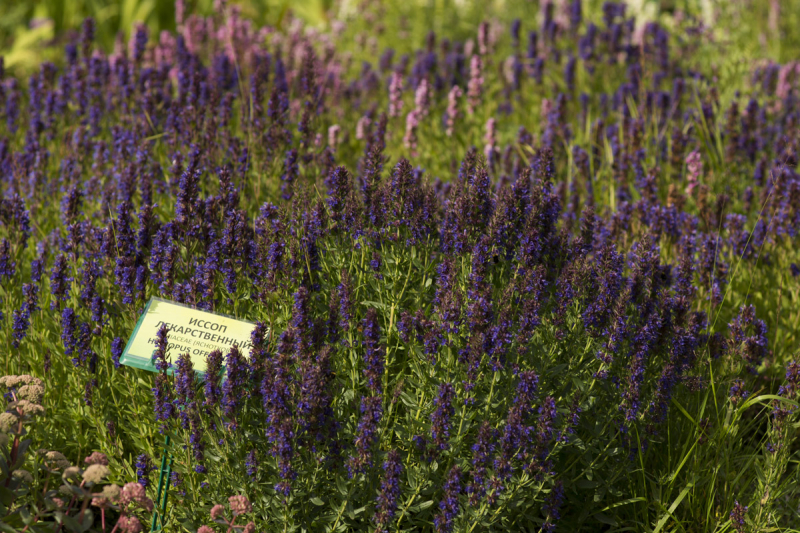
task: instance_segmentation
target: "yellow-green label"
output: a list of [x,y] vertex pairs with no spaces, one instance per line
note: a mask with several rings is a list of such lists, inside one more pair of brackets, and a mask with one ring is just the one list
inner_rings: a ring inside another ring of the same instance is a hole
[[122,364],[156,372],[153,358],[156,348],[157,333],[162,324],[168,327],[168,337],[167,360],[175,362],[180,354],[189,353],[195,370],[199,372],[205,372],[207,355],[214,350],[220,350],[225,354],[235,345],[246,355],[251,347],[251,334],[254,328],[254,323],[223,315],[197,309],[157,298],[151,298],[137,324],[120,359]]

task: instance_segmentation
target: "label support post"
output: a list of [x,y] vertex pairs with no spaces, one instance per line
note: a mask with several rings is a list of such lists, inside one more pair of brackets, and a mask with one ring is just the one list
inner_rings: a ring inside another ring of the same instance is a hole
[[164,450],[160,469],[156,503],[151,526],[151,532],[162,531],[164,526],[164,519],[166,512],[169,486],[172,468],[173,460],[169,451],[170,439],[169,433],[165,436]]

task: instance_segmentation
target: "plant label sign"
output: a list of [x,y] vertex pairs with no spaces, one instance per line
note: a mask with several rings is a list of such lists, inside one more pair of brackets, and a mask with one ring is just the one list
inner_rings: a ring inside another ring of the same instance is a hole
[[179,355],[189,352],[195,371],[205,373],[207,355],[214,350],[220,350],[224,355],[236,344],[245,355],[251,347],[251,334],[254,328],[254,323],[228,316],[192,308],[184,305],[153,297],[148,303],[139,319],[120,359],[121,364],[157,373],[153,358],[156,350],[157,333],[162,325],[166,325],[168,332],[167,360],[176,361]]

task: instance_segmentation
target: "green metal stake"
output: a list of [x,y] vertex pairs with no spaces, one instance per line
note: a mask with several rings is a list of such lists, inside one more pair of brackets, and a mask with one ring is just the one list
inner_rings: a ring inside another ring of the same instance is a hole
[[[158,486],[156,505],[151,526],[151,532],[162,531],[164,524],[164,517],[166,512],[168,493],[169,479],[171,475],[173,460],[169,451],[170,437],[168,433],[165,438],[164,451],[162,458]],[[167,464],[167,458],[169,454],[169,461]]]

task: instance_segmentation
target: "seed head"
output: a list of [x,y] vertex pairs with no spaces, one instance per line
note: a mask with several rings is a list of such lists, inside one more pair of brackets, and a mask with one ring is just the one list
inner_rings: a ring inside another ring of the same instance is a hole
[[100,464],[91,464],[83,473],[83,480],[87,483],[98,483],[108,476],[110,472],[109,468],[107,466]]
[[212,508],[210,512],[210,515],[213,521],[221,518],[224,514],[224,506],[220,504],[215,504]]
[[234,516],[236,516],[252,512],[252,506],[246,496],[240,495],[232,496],[229,498],[229,502],[231,510]]
[[5,412],[0,415],[0,432],[5,433],[11,432],[16,430],[19,420],[15,414],[9,412]]
[[103,465],[108,466],[109,462],[107,456],[100,452],[93,452],[91,455],[85,458],[84,462],[89,465]]

